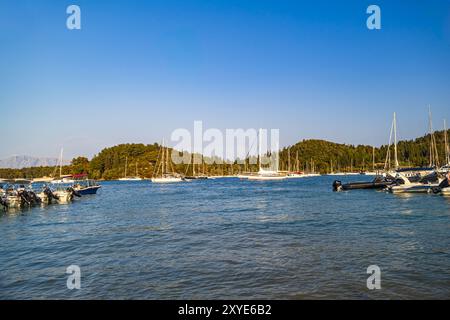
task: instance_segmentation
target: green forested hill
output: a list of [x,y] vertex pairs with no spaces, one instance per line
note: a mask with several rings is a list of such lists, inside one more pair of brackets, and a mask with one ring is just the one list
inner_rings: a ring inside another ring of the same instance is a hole
[[126,158],[128,158],[128,164],[127,175],[132,176],[136,175],[136,165],[137,167],[138,175],[148,177],[150,177],[157,159],[160,146],[156,143],[151,145],[137,144],[124,144],[104,149],[91,160],[89,164],[89,172],[92,177],[97,179],[101,178],[106,179],[116,179],[125,175],[125,170]]
[[[333,166],[333,171],[350,171],[350,169],[357,170],[371,170],[373,161],[373,147],[366,145],[358,145],[358,146],[334,143],[322,140],[305,140],[290,147],[290,152],[286,148],[281,151],[280,158],[280,165],[281,169],[287,169],[288,165],[288,154],[290,153],[291,163],[291,169],[294,170],[296,166],[296,156],[298,151],[299,166],[301,170],[310,170],[313,165],[317,172],[329,172],[331,169],[331,162]],[[403,141],[398,142],[398,155],[400,166],[427,166],[429,162],[430,134],[413,140]],[[388,146],[384,145],[379,148],[375,148],[375,158],[376,168],[381,169],[384,167]],[[441,165],[443,164],[445,158],[444,139],[444,131],[435,132],[435,136]],[[393,146],[391,152],[393,159]]]
[[[372,170],[372,146],[364,145],[357,146],[330,142],[322,140],[304,140],[288,148],[284,148],[280,153],[280,170],[288,170],[288,154],[290,154],[291,171],[297,168],[297,153],[298,155],[298,166],[301,171],[311,171],[313,167],[316,172],[326,173],[331,171],[331,162],[333,166],[333,171]],[[71,165],[63,167],[63,174],[69,174],[88,173],[93,179],[116,179],[124,176],[126,158],[128,158],[128,175],[136,175],[136,164],[141,177],[151,177],[156,163],[160,146],[156,143],[151,145],[137,144],[123,144],[103,149],[89,161],[86,157],[80,157],[73,159]],[[398,146],[400,166],[425,166],[429,164],[429,156],[430,136],[427,135],[414,140],[400,141]],[[36,168],[13,169],[0,169],[0,178],[33,178],[52,175],[60,172],[53,167],[34,167]],[[209,174],[229,174],[244,170],[245,166],[236,164],[221,165],[206,165],[196,169]],[[383,169],[387,151],[387,145],[375,149],[375,160],[377,169]],[[435,132],[436,139],[441,165],[444,161],[444,131]],[[187,169],[185,165],[173,166],[178,173],[185,173]],[[256,170],[256,166],[254,165],[249,169]]]

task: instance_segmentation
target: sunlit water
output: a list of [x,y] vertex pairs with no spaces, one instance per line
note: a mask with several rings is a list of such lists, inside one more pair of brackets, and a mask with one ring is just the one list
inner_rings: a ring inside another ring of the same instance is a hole
[[[0,216],[0,299],[34,298],[85,299],[89,298],[146,299],[242,299],[253,298],[294,299],[343,299],[450,298],[450,197],[430,195],[400,196],[374,191],[331,192],[331,184],[335,177],[319,177],[268,182],[223,179],[198,181],[158,186],[149,182],[105,182],[98,195],[85,197],[68,205],[58,205]],[[366,286],[367,266],[376,264],[381,268],[381,290],[369,291]],[[81,269],[81,290],[67,290],[66,267],[77,264]],[[344,177],[343,181],[361,179],[357,177]]]

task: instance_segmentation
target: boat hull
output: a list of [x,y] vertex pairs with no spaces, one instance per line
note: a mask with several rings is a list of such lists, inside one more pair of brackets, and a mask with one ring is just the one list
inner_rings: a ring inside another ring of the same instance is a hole
[[54,193],[57,198],[57,202],[60,204],[66,204],[72,201],[73,199],[73,193],[68,191],[56,191]]
[[52,198],[51,198],[46,194],[43,192],[39,193],[36,195],[41,199],[41,203],[44,204],[51,204],[52,202]]
[[402,193],[429,193],[431,192],[433,187],[437,187],[439,185],[430,185],[418,184],[416,185],[411,185],[413,186],[406,185],[392,186],[388,188],[388,191],[395,194]]
[[354,183],[350,183],[342,185],[342,189],[344,190],[348,190],[367,189],[383,189],[391,185],[391,183],[385,182],[366,182],[368,183],[362,182],[358,182]]
[[5,201],[9,209],[10,208],[20,208],[24,206],[25,204],[23,200],[20,196],[7,196]]
[[247,179],[250,180],[268,181],[273,180],[282,180],[286,179],[286,176],[248,176]]
[[292,179],[301,178],[307,177],[306,175],[298,174],[289,174],[285,177],[288,179]]
[[185,179],[190,180],[205,180],[209,178],[206,176],[186,176]]
[[100,186],[93,186],[84,188],[76,189],[74,190],[77,191],[79,195],[92,195],[97,193],[97,191],[102,187]]
[[181,182],[184,180],[181,178],[174,177],[172,178],[152,178],[151,181],[153,183],[174,183]]

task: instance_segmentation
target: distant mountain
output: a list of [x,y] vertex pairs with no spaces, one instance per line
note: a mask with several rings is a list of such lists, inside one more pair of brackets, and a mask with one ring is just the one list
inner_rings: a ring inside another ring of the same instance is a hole
[[[23,169],[21,168],[39,167],[54,166],[59,165],[59,159],[57,158],[37,157],[27,156],[21,155],[23,156],[12,156],[4,159],[0,159],[0,168]],[[70,164],[70,161],[62,160],[64,165]]]

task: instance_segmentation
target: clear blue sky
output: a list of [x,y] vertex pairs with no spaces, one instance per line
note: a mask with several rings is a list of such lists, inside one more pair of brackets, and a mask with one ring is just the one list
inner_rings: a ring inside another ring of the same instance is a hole
[[[427,131],[427,105],[431,103],[436,127],[441,128],[444,116],[450,121],[450,0],[414,1],[325,1],[213,0],[109,1],[0,0],[0,114],[2,133],[0,157],[18,154],[41,156],[57,156],[63,144],[67,158],[77,155],[91,156],[104,147],[126,142],[152,143],[166,137],[176,128],[192,128],[194,120],[203,120],[206,128],[279,128],[283,146],[305,138],[319,138],[344,143],[380,145],[387,142],[392,112],[397,111],[400,138],[407,139],[422,135]],[[373,32],[366,28],[366,7],[377,3],[382,9],[382,30]],[[66,30],[66,6],[78,4],[82,11],[82,31]]]

